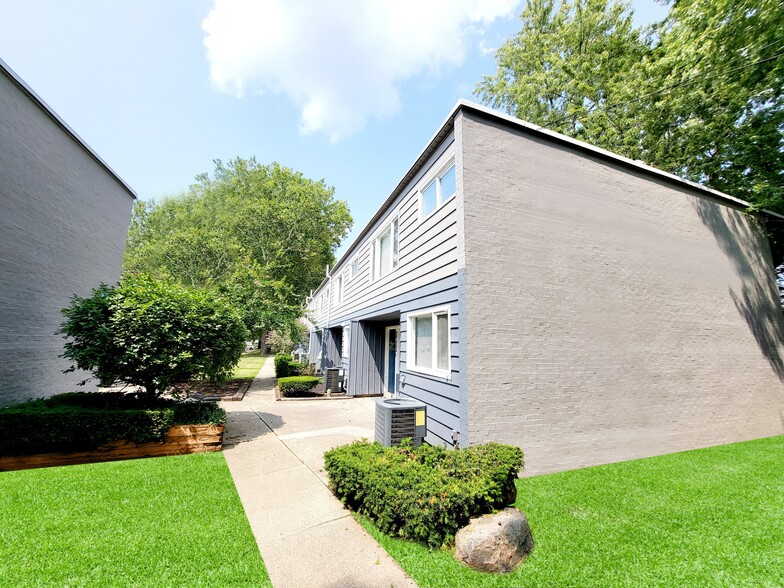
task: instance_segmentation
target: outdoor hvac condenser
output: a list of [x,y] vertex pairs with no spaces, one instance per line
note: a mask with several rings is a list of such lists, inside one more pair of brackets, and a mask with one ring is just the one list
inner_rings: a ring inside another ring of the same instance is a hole
[[411,438],[415,447],[419,446],[427,433],[426,420],[426,404],[412,399],[394,398],[376,399],[375,424],[375,440],[385,446],[399,445],[404,438]]
[[343,378],[341,374],[341,368],[327,368],[325,372],[324,385],[324,390],[331,390],[332,393],[338,393],[342,392],[342,382]]

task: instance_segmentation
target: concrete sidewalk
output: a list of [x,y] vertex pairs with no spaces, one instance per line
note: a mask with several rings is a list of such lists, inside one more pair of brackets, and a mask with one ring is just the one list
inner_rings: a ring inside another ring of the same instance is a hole
[[322,456],[327,449],[364,437],[373,438],[374,407],[372,399],[296,401],[274,401],[274,359],[268,358],[242,402],[222,403],[228,414],[224,454],[272,582],[276,588],[328,587],[332,588],[417,587],[397,564],[353,518],[328,489]]

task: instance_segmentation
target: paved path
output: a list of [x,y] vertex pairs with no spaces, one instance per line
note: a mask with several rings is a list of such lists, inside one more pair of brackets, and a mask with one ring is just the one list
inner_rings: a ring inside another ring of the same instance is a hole
[[327,477],[323,469],[323,452],[332,447],[364,437],[373,438],[374,405],[371,399],[296,401],[274,401],[274,361],[269,357],[242,402],[222,403],[228,414],[224,454],[272,582],[276,588],[328,587],[332,588],[417,587],[399,566],[355,520],[327,488]]

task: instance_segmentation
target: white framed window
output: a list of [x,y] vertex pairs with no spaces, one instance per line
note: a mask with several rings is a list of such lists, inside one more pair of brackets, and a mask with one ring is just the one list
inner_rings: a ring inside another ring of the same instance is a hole
[[350,274],[352,279],[357,277],[359,274],[360,264],[360,260],[358,256],[353,260],[353,261],[350,268],[351,273]]
[[408,314],[408,344],[406,356],[407,369],[437,376],[449,378],[451,373],[451,338],[450,334],[451,322],[449,307],[442,307],[419,312]]
[[399,219],[396,217],[381,230],[373,240],[371,252],[371,272],[372,280],[376,280],[388,274],[398,266],[399,234]]
[[336,303],[341,304],[343,300],[344,280],[344,274],[342,273],[337,277],[336,294]]
[[439,208],[446,202],[455,195],[456,191],[455,166],[453,159],[445,166],[436,175],[420,192],[420,220],[423,220]]

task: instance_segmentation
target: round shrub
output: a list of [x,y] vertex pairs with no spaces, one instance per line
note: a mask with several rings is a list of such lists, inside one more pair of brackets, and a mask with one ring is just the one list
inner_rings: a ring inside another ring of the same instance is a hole
[[278,379],[278,386],[282,395],[289,396],[306,393],[312,389],[321,382],[320,378],[312,376],[291,376]]
[[89,298],[73,297],[69,306],[62,311],[66,319],[59,332],[67,339],[63,356],[75,362],[68,371],[78,369],[92,371],[101,382],[108,383],[118,380],[143,387],[151,397],[158,395],[174,385],[199,377],[220,381],[229,376],[244,349],[247,332],[237,311],[208,291],[188,288],[142,275],[125,277],[116,287],[99,286]]

